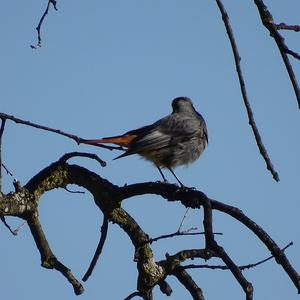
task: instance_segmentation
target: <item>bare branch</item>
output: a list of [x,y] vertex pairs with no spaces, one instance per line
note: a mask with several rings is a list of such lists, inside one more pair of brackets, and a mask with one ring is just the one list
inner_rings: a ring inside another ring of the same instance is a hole
[[97,155],[92,153],[78,152],[69,152],[71,153],[67,153],[60,158],[60,161],[63,162],[67,162],[70,158],[77,157],[87,157],[95,160],[100,163],[101,166],[104,167],[106,166],[106,162],[103,160]]
[[[83,187],[90,191],[94,197],[95,202],[109,221],[117,224],[129,237],[135,249],[135,260],[137,264],[138,276],[137,290],[143,299],[151,299],[153,288],[157,285],[162,285],[167,276],[175,274],[176,270],[181,273],[175,275],[194,297],[200,297],[199,287],[194,285],[194,281],[187,272],[182,272],[181,263],[187,259],[200,258],[207,260],[212,257],[220,257],[243,288],[248,299],[252,299],[252,286],[243,276],[239,268],[228,255],[222,247],[218,245],[214,239],[212,212],[216,210],[226,213],[239,221],[247,227],[265,244],[277,261],[284,269],[299,290],[300,286],[299,276],[290,264],[285,254],[267,234],[267,233],[238,209],[209,198],[202,192],[190,189],[182,189],[173,184],[159,183],[144,183],[129,185],[121,187],[114,185],[107,180],[92,172],[82,167],[68,164],[59,160],[46,168],[34,177],[24,187],[18,187],[15,193],[11,193],[5,197],[0,195],[0,215],[12,215],[19,216],[27,220],[34,239],[41,255],[42,266],[60,271],[71,283],[76,294],[84,291],[81,285],[74,277],[69,269],[60,263],[51,251],[38,219],[37,210],[39,199],[43,193],[59,187],[63,188],[68,184],[75,184]],[[170,201],[180,201],[185,207],[204,208],[204,224],[206,244],[206,249],[183,250],[172,256],[168,255],[164,261],[156,262],[146,234],[137,223],[120,205],[128,198],[149,193],[159,195]]]
[[16,233],[15,230],[14,231],[6,221],[5,217],[3,216],[0,217],[0,218],[5,227],[8,229],[11,234],[16,235],[17,235],[17,231]]
[[260,152],[265,161],[267,168],[271,173],[273,177],[276,181],[279,181],[279,176],[277,172],[276,172],[270,159],[259,132],[255,122],[254,117],[250,103],[248,99],[246,88],[240,63],[241,59],[239,54],[235,40],[231,26],[229,22],[229,18],[227,13],[221,1],[222,0],[216,0],[217,4],[222,15],[223,22],[224,22],[226,29],[231,45],[234,57],[236,68],[238,75],[241,90],[244,102],[248,116],[249,122],[255,137],[256,142]]
[[218,257],[220,257],[232,273],[243,289],[246,295],[246,299],[251,300],[253,297],[253,288],[251,283],[246,280],[246,279],[238,267],[229,256],[223,248],[218,245],[214,238],[213,232],[212,219],[212,201],[208,198],[204,200],[203,210],[204,208],[204,218],[203,223],[205,231],[206,247],[208,253],[211,249]]
[[190,293],[194,300],[204,300],[204,298],[203,293],[201,289],[195,282],[189,274],[180,266],[178,266],[172,273],[185,287]]
[[142,297],[141,293],[137,291],[136,291],[132,293],[125,298],[124,299],[124,300],[128,300],[133,299],[133,298],[139,296],[137,297]]
[[107,235],[108,229],[108,219],[105,214],[103,218],[103,223],[101,227],[101,234],[99,242],[93,258],[87,271],[83,277],[82,279],[84,282],[88,280],[88,279],[92,273],[95,266],[102,252]]
[[274,24],[277,30],[289,30],[297,32],[300,32],[300,26],[298,25],[288,25],[284,23],[279,23],[281,24]]
[[[52,128],[27,121],[17,118],[11,115],[8,115],[4,113],[0,113],[0,117],[3,121],[3,119],[8,119],[13,121],[18,124],[22,124],[25,125],[39,129],[52,132],[69,138],[72,139],[78,144],[79,144],[86,140],[75,135],[67,133],[58,129],[54,129]],[[124,148],[120,147],[108,146],[106,145],[96,144],[92,146],[94,146],[104,148],[110,150],[119,150],[124,151]]]
[[9,176],[13,177],[13,175],[11,171],[9,171],[7,167],[2,163],[3,164],[1,164],[4,169],[8,175],[11,175]]
[[73,191],[69,189],[66,187],[64,187],[65,190],[70,193],[75,194],[85,194],[85,192],[83,191]]
[[300,293],[300,279],[299,275],[296,270],[292,266],[284,253],[270,236],[257,224],[248,217],[244,215],[242,211],[237,208],[215,200],[211,200],[213,209],[223,212],[231,216],[243,224],[253,232],[265,245],[275,258],[276,262],[281,265],[288,275],[293,282],[299,293]]
[[[206,265],[208,264],[202,265],[204,264],[200,265],[191,264],[187,265],[184,265],[183,268],[186,269],[208,269],[217,270],[215,269],[222,270],[229,270],[228,266],[224,265]],[[274,258],[274,255],[272,255],[267,258],[262,260],[255,263],[244,265],[238,266],[239,269],[242,270],[253,268],[266,262]],[[282,249],[283,252],[289,247],[293,245],[293,242],[290,242],[288,245],[283,248]]]
[[41,27],[43,23],[45,18],[49,11],[49,9],[51,5],[51,3],[56,11],[57,11],[56,2],[56,0],[48,0],[47,6],[39,22],[37,27],[36,28],[38,36],[38,41],[36,46],[32,45],[29,46],[33,49],[37,49],[41,47],[42,46],[41,31]]
[[[155,238],[152,238],[147,241],[150,244],[159,240],[164,239],[170,238],[178,236],[187,236],[202,235],[206,233],[204,232],[180,232],[176,231],[176,232],[169,234],[162,235]],[[217,232],[213,234],[216,235],[223,235],[223,233],[221,233]],[[193,227],[192,229],[194,229]]]
[[5,118],[1,118],[0,136],[0,194],[2,191],[2,164],[3,166],[2,161],[2,139],[4,131],[6,120]]
[[[205,194],[199,191],[187,190],[180,189],[176,185],[159,183],[141,183],[139,184],[134,184],[125,186],[120,188],[121,199],[127,199],[139,195],[150,194],[156,194],[161,196],[169,201],[180,201],[184,206],[194,208],[199,208],[204,205],[207,197]],[[213,210],[217,210],[226,213],[239,221],[252,231],[264,244],[270,251],[275,258],[277,263],[281,265],[295,285],[300,293],[300,278],[297,272],[290,263],[286,256],[270,236],[258,225],[237,208],[215,200],[211,199],[210,200]]]
[[36,245],[40,252],[41,258],[41,265],[45,268],[50,269],[54,269],[58,271],[70,282],[73,287],[75,295],[81,295],[84,291],[84,289],[80,282],[76,279],[69,268],[68,268],[59,261],[58,260],[53,253],[43,231],[41,225],[39,221],[37,212],[33,212],[33,213],[27,216],[27,221],[33,237],[36,243]]
[[183,226],[184,222],[186,218],[190,208],[187,208],[185,213],[181,221],[177,231],[180,232]]
[[158,284],[162,293],[168,296],[172,296],[170,295],[174,292],[173,291],[169,284],[164,280],[163,280],[159,282],[158,283]]
[[276,25],[273,20],[273,17],[267,7],[262,0],[254,0],[259,12],[261,19],[263,25],[267,28],[269,32],[271,37],[273,37],[279,50],[290,78],[298,102],[298,106],[300,109],[300,91],[298,83],[294,72],[292,66],[290,62],[287,53],[300,60],[300,55],[292,51],[286,46],[284,39],[280,34],[277,29]]

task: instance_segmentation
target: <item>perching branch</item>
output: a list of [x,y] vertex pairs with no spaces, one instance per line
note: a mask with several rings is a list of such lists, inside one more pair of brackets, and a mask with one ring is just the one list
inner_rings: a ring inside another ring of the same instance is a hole
[[[170,293],[172,289],[165,281],[166,277],[174,275],[179,281],[191,294],[196,299],[201,299],[201,290],[190,275],[182,268],[181,263],[188,259],[199,258],[207,260],[213,257],[220,258],[234,275],[244,290],[249,300],[252,296],[252,286],[240,272],[239,268],[228,255],[222,247],[218,245],[214,239],[212,211],[217,210],[227,214],[238,220],[252,231],[272,253],[279,264],[280,263],[299,291],[300,287],[299,276],[289,262],[285,254],[267,234],[264,230],[246,216],[238,209],[209,198],[202,192],[189,189],[182,189],[173,184],[151,182],[128,185],[121,187],[114,185],[107,180],[92,172],[79,166],[66,164],[65,159],[60,159],[43,170],[35,176],[23,187],[19,187],[17,192],[2,196],[0,200],[0,216],[11,215],[18,216],[28,221],[33,236],[41,255],[42,267],[55,269],[62,273],[72,285],[76,294],[83,292],[83,287],[74,277],[69,269],[60,262],[52,251],[40,224],[37,210],[41,196],[48,191],[57,188],[63,188],[69,184],[74,184],[86,189],[93,195],[95,203],[108,221],[117,224],[129,237],[134,247],[136,261],[138,273],[137,288],[138,294],[145,299],[151,299],[152,291],[156,285],[169,287],[164,291]],[[205,249],[184,250],[173,256],[168,255],[165,260],[158,262],[154,259],[148,236],[137,223],[122,207],[123,202],[134,196],[146,194],[158,195],[169,201],[179,201],[184,206],[196,209],[202,207],[204,208],[204,226],[206,245]],[[22,194],[23,200],[19,202]],[[104,245],[102,241],[100,248]],[[66,154],[65,158],[71,155]]]

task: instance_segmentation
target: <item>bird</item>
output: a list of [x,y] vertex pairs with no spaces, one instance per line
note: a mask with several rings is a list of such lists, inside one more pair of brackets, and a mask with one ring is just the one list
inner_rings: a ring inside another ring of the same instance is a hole
[[172,102],[172,113],[162,118],[150,125],[144,126],[137,129],[131,130],[121,135],[101,138],[102,139],[82,139],[80,143],[92,145],[103,144],[112,144],[124,147],[127,151],[113,159],[123,158],[130,155],[137,154],[148,160],[154,164],[165,182],[167,181],[162,171],[162,167],[168,169],[177,180],[181,187],[185,187],[173,171],[174,168],[181,165],[188,165],[198,159],[205,149],[208,144],[208,135],[206,123],[201,114],[196,111],[190,98],[186,97],[177,97]]

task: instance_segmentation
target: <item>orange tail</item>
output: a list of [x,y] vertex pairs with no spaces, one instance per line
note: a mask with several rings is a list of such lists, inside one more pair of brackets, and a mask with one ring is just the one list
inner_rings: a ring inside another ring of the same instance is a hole
[[128,147],[131,142],[138,136],[136,135],[126,135],[122,136],[110,137],[100,139],[88,140],[82,140],[81,143],[93,145],[96,144],[102,144],[106,143],[115,144],[121,146]]

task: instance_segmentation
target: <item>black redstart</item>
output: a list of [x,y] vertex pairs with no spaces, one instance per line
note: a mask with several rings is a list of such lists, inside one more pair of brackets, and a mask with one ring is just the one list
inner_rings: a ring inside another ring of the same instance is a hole
[[173,110],[171,114],[157,121],[151,125],[145,126],[138,129],[129,131],[122,135],[92,140],[81,140],[80,142],[91,145],[109,143],[119,145],[128,149],[123,154],[115,158],[116,159],[134,154],[138,154],[155,164],[165,182],[166,180],[160,168],[168,168],[183,188],[183,185],[172,169],[177,166],[190,164],[198,158],[204,150],[208,142],[208,137],[206,124],[203,118],[195,109],[190,99],[186,97],[177,97],[172,102],[172,106]]

